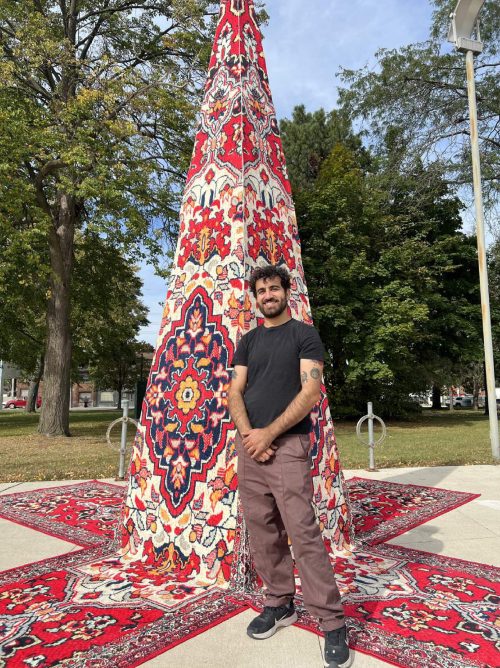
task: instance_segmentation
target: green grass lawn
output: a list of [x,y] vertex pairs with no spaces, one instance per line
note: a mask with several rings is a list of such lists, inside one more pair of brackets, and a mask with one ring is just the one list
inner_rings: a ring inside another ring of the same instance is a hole
[[[105,435],[109,424],[121,414],[117,411],[76,411],[71,413],[70,422],[72,438],[47,439],[35,433],[39,415],[29,415],[19,411],[0,411],[0,455],[2,463],[0,481],[7,482],[115,477],[118,469],[118,453],[107,445]],[[375,457],[377,467],[460,465],[493,463],[489,439],[488,418],[481,413],[465,409],[452,411],[425,411],[413,421],[388,422],[388,436],[385,442],[376,448]],[[336,435],[343,467],[365,469],[368,465],[368,448],[359,444],[355,436],[355,422],[336,422]],[[116,444],[120,438],[120,426],[116,426],[111,435]],[[129,444],[133,439],[134,426],[130,425],[128,437]]]
[[[120,411],[75,411],[70,413],[70,422],[71,438],[58,438],[48,439],[37,434],[38,415],[28,414],[21,410],[0,412],[0,456],[3,463],[0,481],[7,482],[115,477],[118,472],[119,454],[106,443],[106,432],[111,422],[121,416]],[[113,444],[119,444],[122,426],[116,425],[110,433]],[[135,434],[135,426],[131,424],[128,430],[128,442],[130,445]]]
[[[375,447],[375,460],[377,468],[408,466],[432,466],[490,464],[494,463],[491,453],[488,418],[481,412],[465,409],[434,411],[425,408],[423,413],[412,421],[393,421],[387,423],[387,438],[380,446]],[[348,422],[337,422],[335,431],[343,468],[367,468],[369,459],[368,447],[360,444],[355,433],[356,424]],[[376,438],[380,433],[380,427],[376,427]],[[366,438],[367,427],[365,422],[363,429]]]

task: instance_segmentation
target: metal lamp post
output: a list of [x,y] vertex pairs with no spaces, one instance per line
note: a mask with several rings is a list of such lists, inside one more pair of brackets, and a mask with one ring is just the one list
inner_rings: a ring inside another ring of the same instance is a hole
[[449,41],[453,43],[458,50],[466,54],[466,68],[470,123],[470,130],[476,222],[482,316],[485,362],[486,379],[488,398],[490,437],[492,454],[495,459],[500,459],[499,436],[496,396],[489,296],[484,227],[483,205],[479,148],[474,70],[474,54],[482,53],[483,45],[480,39],[478,16],[485,0],[459,0],[455,10],[451,15],[451,23],[448,36]]

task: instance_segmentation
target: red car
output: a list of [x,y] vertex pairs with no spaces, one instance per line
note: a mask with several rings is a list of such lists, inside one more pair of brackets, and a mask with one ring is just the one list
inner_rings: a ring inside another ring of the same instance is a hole
[[[28,401],[24,398],[12,398],[7,400],[4,404],[4,408],[8,409],[25,408]],[[37,396],[36,407],[40,409],[42,401],[40,396]]]

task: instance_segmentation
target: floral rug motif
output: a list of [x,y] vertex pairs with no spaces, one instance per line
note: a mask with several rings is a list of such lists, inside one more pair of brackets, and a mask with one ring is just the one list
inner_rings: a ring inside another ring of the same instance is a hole
[[[110,558],[109,549],[101,546],[39,562],[0,575],[0,667],[5,668],[67,666],[73,668],[128,668],[139,665],[170,648],[222,622],[245,609],[245,605],[228,599],[223,592],[214,587],[209,591],[185,601],[181,614],[165,614],[164,608],[142,597],[142,591],[127,580],[127,572],[123,568],[121,578],[105,583],[108,594],[106,601],[94,597],[95,591],[88,585],[93,581],[81,572],[91,563],[100,563]],[[145,571],[144,580],[151,574]],[[167,584],[164,576],[163,587]]]
[[420,485],[404,484],[354,477],[347,482],[357,542],[367,545],[373,545],[387,541],[429,520],[471,501],[480,495]]
[[[269,264],[286,267],[290,275],[289,312],[293,319],[312,326],[312,316],[301,257],[299,233],[278,125],[268,78],[260,27],[253,0],[221,0],[191,159],[179,213],[179,235],[167,286],[163,314],[131,457],[128,488],[120,521],[121,554],[128,559],[175,563],[184,574],[196,574],[200,582],[233,589],[241,584],[231,580],[233,562],[240,564],[236,573],[249,579],[257,577],[249,564],[242,564],[243,554],[236,552],[236,533],[246,530],[239,524],[236,466],[235,427],[227,410],[232,361],[238,341],[260,323],[259,312],[248,282],[253,268]],[[311,473],[314,507],[326,539],[338,550],[353,548],[353,528],[325,385],[311,417]]]
[[[157,564],[119,561],[112,537],[124,491],[114,484],[91,482],[0,496],[2,516],[62,538],[70,536],[73,543],[91,545],[86,549],[0,573],[0,664],[6,668],[64,666],[96,668],[131,668],[249,608],[260,606],[260,594],[234,591],[207,582],[205,587],[174,559],[159,569]],[[379,543],[477,496],[446,490],[355,478],[348,482],[360,546],[351,554],[337,558],[334,566],[346,609],[351,647],[405,668],[491,668],[498,666],[499,638],[500,569],[464,561]],[[299,626],[319,633],[316,621],[305,611],[298,598]]]
[[500,666],[500,609],[500,569],[489,566],[396,546],[380,545],[355,552],[354,560],[339,560],[336,570],[342,592],[347,590],[346,603],[350,642],[354,648],[404,668],[494,668]]
[[126,490],[121,486],[94,480],[86,482],[41,489],[27,492],[22,492],[0,495],[0,517],[84,547],[88,547],[107,542],[115,533],[119,512]]

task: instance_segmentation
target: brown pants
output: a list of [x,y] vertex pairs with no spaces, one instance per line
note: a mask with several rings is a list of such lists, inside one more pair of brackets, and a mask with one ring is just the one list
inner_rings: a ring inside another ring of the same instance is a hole
[[250,545],[256,569],[266,588],[265,605],[274,607],[288,604],[294,596],[295,588],[293,562],[288,544],[288,536],[291,541],[295,560],[301,581],[304,603],[311,614],[317,617],[324,632],[344,626],[344,612],[334,574],[312,506],[312,484],[309,455],[309,435],[291,434],[276,439],[277,453],[266,463],[258,463],[248,455],[242,445],[241,438],[237,435],[239,492],[245,520],[249,531]]

